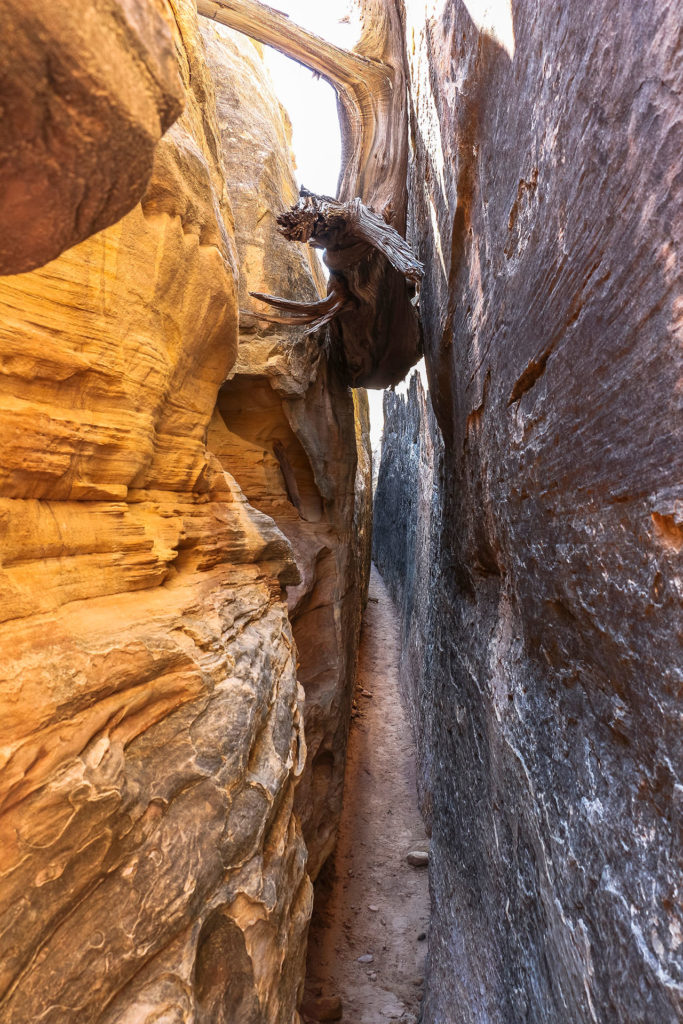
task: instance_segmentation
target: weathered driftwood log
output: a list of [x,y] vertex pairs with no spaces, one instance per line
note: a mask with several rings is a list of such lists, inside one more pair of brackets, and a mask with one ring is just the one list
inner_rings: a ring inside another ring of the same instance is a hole
[[[358,199],[343,204],[329,198],[316,196],[302,189],[300,201],[277,219],[285,238],[325,249],[325,261],[330,270],[329,293],[325,300],[315,303],[300,303],[260,293],[250,293],[284,312],[286,316],[260,315],[261,319],[280,324],[295,323],[314,331],[329,323],[332,336],[331,355],[342,375],[354,386],[370,384],[380,387],[394,383],[397,369],[407,370],[415,362],[415,351],[409,334],[410,345],[402,349],[404,318],[415,319],[410,300],[421,277],[422,268],[407,243],[395,229]],[[393,338],[391,348],[386,348],[386,338]]]
[[337,200],[302,191],[300,202],[278,218],[286,237],[325,249],[325,261],[330,269],[329,295],[317,304],[298,303],[272,296],[257,296],[282,311],[282,315],[259,314],[259,318],[272,322],[309,326],[313,331],[329,324],[330,355],[343,379],[353,386],[384,388],[402,379],[421,354],[421,341],[414,297],[422,269],[405,242],[408,142],[403,45],[397,0],[365,0],[363,35],[354,53],[340,49],[295,25],[283,14],[253,0],[198,0],[199,12],[276,49],[326,78],[337,92],[342,139],[342,163]]

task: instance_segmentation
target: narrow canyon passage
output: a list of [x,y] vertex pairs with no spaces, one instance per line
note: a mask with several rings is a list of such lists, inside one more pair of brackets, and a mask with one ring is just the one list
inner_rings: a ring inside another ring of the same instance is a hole
[[0,592],[0,1024],[683,1024],[683,733],[680,728],[683,685],[683,231],[683,40],[679,5],[671,0],[540,3],[534,0],[118,0],[0,0]]
[[324,1012],[332,1012],[333,996],[341,997],[344,1021],[355,1024],[377,1024],[383,1020],[416,1021],[419,1010],[429,912],[427,868],[410,866],[405,857],[412,850],[427,850],[428,843],[418,810],[415,783],[415,748],[398,690],[399,636],[397,615],[384,582],[373,565],[361,640],[356,695],[357,714],[352,722],[349,739],[343,808],[336,850],[319,880],[309,942],[307,1009],[312,1020],[333,1019]]

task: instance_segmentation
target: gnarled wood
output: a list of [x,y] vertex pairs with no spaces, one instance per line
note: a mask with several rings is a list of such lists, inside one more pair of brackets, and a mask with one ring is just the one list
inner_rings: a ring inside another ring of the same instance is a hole
[[284,236],[290,240],[306,242],[315,247],[327,250],[326,262],[331,269],[337,271],[347,269],[374,250],[381,252],[395,269],[408,280],[418,284],[422,276],[423,268],[406,241],[389,223],[356,198],[346,203],[341,203],[328,197],[319,197],[302,188],[299,203],[277,218]]
[[355,53],[343,50],[292,23],[285,15],[253,0],[198,0],[198,12],[275,48],[326,78],[337,92],[342,138],[342,163],[337,200],[303,191],[298,204],[278,219],[286,237],[326,249],[325,261],[330,269],[329,296],[320,304],[299,304],[271,296],[256,295],[288,315],[257,314],[266,322],[309,326],[312,331],[329,324],[330,354],[341,376],[349,385],[381,388],[398,382],[421,355],[420,332],[413,298],[422,270],[402,236],[406,225],[407,122],[401,22],[396,0],[365,0],[364,32]]
[[271,314],[250,311],[245,315],[270,323],[282,325],[297,325],[307,327],[306,334],[313,333],[333,320],[336,315],[340,313],[349,300],[348,293],[339,286],[331,288],[326,298],[317,302],[305,303],[257,292],[250,292],[250,295],[276,308],[293,313],[289,316],[275,316]]

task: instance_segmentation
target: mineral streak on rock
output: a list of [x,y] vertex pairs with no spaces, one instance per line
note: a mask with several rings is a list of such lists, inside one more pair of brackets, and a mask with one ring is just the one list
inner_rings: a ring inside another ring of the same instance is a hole
[[[209,445],[229,467],[252,505],[271,515],[293,546],[302,581],[288,592],[290,615],[297,647],[298,675],[306,693],[305,724],[308,759],[294,799],[309,852],[308,871],[314,879],[333,846],[341,807],[346,744],[362,610],[368,587],[371,502],[367,401],[363,392],[355,396],[331,374],[318,339],[299,331],[262,325],[245,315],[241,319],[238,361],[219,394],[217,413],[210,428]],[[277,231],[276,214],[296,199],[288,118],[275,96],[257,46],[244,36],[206,21],[204,35],[216,88],[219,123],[228,180],[237,183],[232,191],[236,242],[240,263],[240,305],[247,311],[256,307],[250,291],[285,291],[301,302],[315,301],[325,288],[320,262],[312,250],[290,246]]]
[[421,296],[428,378],[438,426],[416,384],[406,399],[391,396],[376,500],[375,555],[402,608],[404,639],[403,683],[416,716],[423,805],[432,829],[430,868],[433,909],[424,1021],[446,1024],[675,1023],[683,1016],[680,808],[681,559],[680,274],[674,248],[681,221],[680,18],[676,4],[514,4],[506,48],[475,24],[480,5],[456,1],[424,12],[424,3],[406,5],[415,150],[411,179],[413,240],[427,269]]
[[[160,1020],[201,1024],[292,1024],[301,994],[311,895],[304,843],[294,805],[295,785],[307,762],[297,656],[282,586],[300,583],[291,545],[270,517],[248,504],[224,455],[205,442],[214,432],[219,388],[237,361],[237,263],[213,91],[192,2],[173,0],[175,44],[187,99],[185,111],[157,148],[152,179],[142,201],[118,223],[70,249],[44,267],[0,282],[0,432],[3,454],[0,482],[0,648],[3,652],[0,691],[0,877],[0,1021],[4,1024],[148,1024]],[[318,400],[340,434],[329,482],[319,466],[319,494],[299,486],[305,507],[336,501],[353,517],[356,446],[351,401],[345,392],[337,423],[322,393]],[[306,437],[306,400],[301,397],[291,416],[299,436]],[[271,358],[286,364],[270,337]],[[339,558],[334,547],[312,559]],[[281,438],[289,452],[294,432]]]
[[182,110],[183,92],[172,40],[173,9],[167,0],[18,0],[3,0],[0,11],[0,274],[14,274],[41,266],[69,247],[117,221],[140,201],[150,176],[156,143]]

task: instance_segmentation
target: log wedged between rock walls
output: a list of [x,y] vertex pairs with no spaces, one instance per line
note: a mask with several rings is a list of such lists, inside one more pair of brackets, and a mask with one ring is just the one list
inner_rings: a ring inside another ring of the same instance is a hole
[[[335,200],[302,192],[300,201],[282,221],[285,233],[326,249],[325,260],[330,270],[327,300],[312,305],[261,293],[261,298],[282,310],[278,317],[253,311],[251,315],[275,322],[311,325],[312,329],[326,328],[330,357],[341,380],[354,387],[382,388],[399,382],[420,357],[423,351],[416,308],[416,287],[423,270],[404,242],[406,224],[408,147],[404,43],[399,4],[369,0],[364,5],[363,36],[354,52],[340,49],[293,24],[285,15],[253,0],[198,0],[198,13],[274,47],[327,79],[337,93],[342,137],[342,166],[336,202],[342,206],[332,209]],[[301,225],[308,223],[314,205],[320,230],[300,231]],[[296,233],[291,231],[294,218],[300,227]]]

